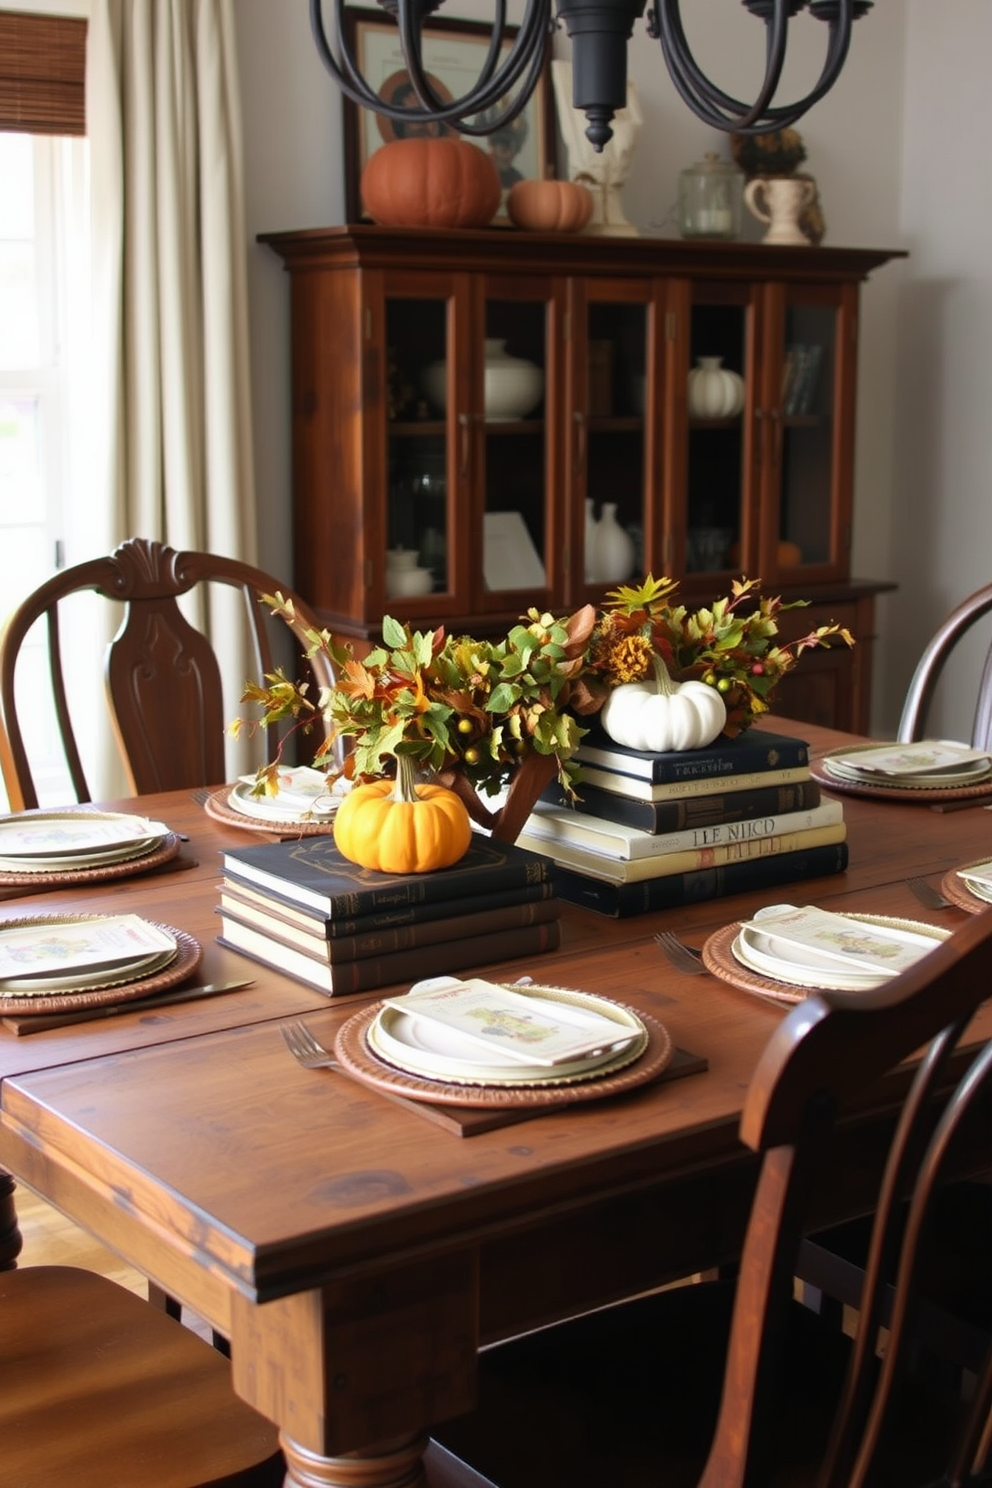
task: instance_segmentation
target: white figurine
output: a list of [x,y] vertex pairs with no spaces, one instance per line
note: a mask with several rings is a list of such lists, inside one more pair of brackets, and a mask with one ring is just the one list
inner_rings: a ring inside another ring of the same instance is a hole
[[572,106],[572,67],[569,62],[555,59],[551,64],[559,126],[567,149],[569,178],[586,186],[594,197],[594,212],[586,231],[618,235],[638,235],[638,230],[626,219],[621,202],[621,189],[628,177],[637,135],[641,127],[642,117],[635,84],[628,80],[626,107],[617,111],[612,121],[613,136],[598,154],[586,136],[587,119],[584,113]]

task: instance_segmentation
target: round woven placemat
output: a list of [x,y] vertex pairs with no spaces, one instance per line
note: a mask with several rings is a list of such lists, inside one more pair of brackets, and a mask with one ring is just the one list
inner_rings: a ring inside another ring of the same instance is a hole
[[[941,891],[953,904],[969,913],[980,913],[992,906],[989,902],[972,893],[966,883],[958,875],[958,870],[950,870],[943,876],[940,887]],[[965,866],[976,866],[980,863],[987,864],[987,858]]]
[[229,805],[228,797],[232,787],[228,785],[209,794],[204,801],[204,809],[213,819],[244,830],[282,837],[327,835],[333,833],[333,821],[321,822],[303,822],[292,819],[281,821],[267,821],[250,817]]
[[652,1080],[662,1073],[672,1059],[673,1045],[667,1029],[650,1015],[636,1012],[648,1035],[647,1048],[633,1063],[614,1073],[541,1086],[512,1087],[458,1084],[415,1076],[385,1063],[369,1049],[365,1033],[382,1007],[378,1002],[354,1015],[339,1029],[335,1039],[335,1055],[354,1077],[377,1089],[436,1104],[491,1109],[542,1107],[590,1101],[626,1092]]
[[[932,805],[936,802],[952,802],[987,798],[992,802],[992,777],[987,777],[975,784],[940,787],[903,787],[840,779],[826,769],[824,761],[832,756],[828,754],[810,760],[810,775],[823,787],[838,793],[908,804]],[[858,752],[851,748],[831,752],[846,755]],[[878,743],[858,747],[868,749],[879,748]]]
[[0,872],[0,886],[22,888],[26,894],[35,889],[90,883],[138,875],[160,866],[174,858],[179,853],[181,838],[177,833],[169,832],[156,849],[112,863],[77,869],[64,869],[41,872]]
[[[158,922],[147,921],[171,936],[177,944],[177,956],[169,965],[156,973],[130,982],[87,990],[67,991],[35,996],[0,996],[0,1014],[31,1015],[113,1005],[153,994],[177,985],[196,971],[202,958],[202,947],[196,939],[184,931]],[[41,915],[3,921],[0,927],[4,929],[72,923],[107,918],[99,915]]]
[[[702,947],[703,962],[713,975],[743,990],[758,993],[763,996],[790,1005],[803,1001],[806,997],[827,989],[788,982],[761,975],[742,964],[733,953],[733,944],[741,928],[741,922],[733,922],[713,934]],[[855,920],[934,933],[934,945],[945,936],[939,928],[922,922],[887,916],[850,913],[845,917]]]
[[741,928],[741,922],[734,922],[713,933],[702,946],[703,965],[716,977],[742,990],[755,993],[791,1005],[802,1001],[816,989],[785,983],[762,975],[745,966],[734,956],[732,946]]

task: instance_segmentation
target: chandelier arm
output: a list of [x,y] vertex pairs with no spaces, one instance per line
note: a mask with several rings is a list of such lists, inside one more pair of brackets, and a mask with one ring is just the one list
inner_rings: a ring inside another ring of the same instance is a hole
[[[726,130],[730,124],[745,130],[764,117],[778,84],[784,63],[788,31],[788,0],[775,0],[773,17],[766,22],[766,71],[763,85],[754,103],[750,105],[722,91],[705,76],[694,59],[681,20],[680,0],[659,0],[660,40],[666,64],[682,98],[706,122]],[[701,113],[700,104],[705,105],[706,113]]]
[[[839,0],[840,10],[838,17],[828,23],[828,50],[821,76],[817,83],[802,101],[801,108],[802,113],[821,99],[834,85],[845,63],[850,47],[854,17],[854,0]],[[770,108],[767,112],[771,119],[778,114],[778,108]],[[793,114],[790,123],[801,115]],[[782,106],[787,109],[795,106]]]
[[342,0],[335,0],[337,12],[338,38],[344,66],[340,66],[326,37],[320,0],[310,0],[310,19],[312,36],[321,61],[341,90],[354,102],[362,107],[376,108],[381,102],[362,78],[345,44],[340,26],[340,12],[343,7]]
[[[416,95],[422,107],[435,116],[446,106],[429,81],[423,63],[423,38],[419,28],[421,24],[414,14],[412,5],[397,6],[396,16],[402,53]],[[475,83],[468,93],[456,101],[460,106],[480,89],[484,90],[493,76],[503,40],[506,14],[505,0],[496,0],[496,8],[485,58]]]
[[[828,47],[823,69],[816,85],[805,97],[790,104],[765,107],[760,114],[756,113],[757,104],[750,106],[722,92],[701,73],[693,58],[682,28],[677,0],[659,0],[660,33],[664,55],[673,81],[683,100],[698,117],[711,126],[729,132],[747,132],[754,135],[771,133],[794,123],[829,91],[839,75],[849,50],[854,16],[854,0],[839,0],[837,16],[828,22]],[[674,2],[674,45],[671,52],[666,45],[665,30],[671,21]],[[686,57],[693,72],[684,71]],[[767,50],[772,52],[772,37]]]
[[422,110],[404,110],[404,117],[413,120],[422,119],[453,123],[460,133],[485,137],[499,125],[488,120],[484,126],[466,126],[465,119],[493,108],[504,99],[526,69],[530,69],[526,85],[517,99],[507,107],[499,122],[509,122],[521,113],[536,86],[546,51],[545,14],[548,0],[529,0],[523,21],[504,62],[494,74],[494,66],[504,39],[505,0],[497,0],[497,13],[485,63],[474,86],[459,99],[447,104],[437,96],[427,77],[412,20],[406,16],[401,27],[401,43],[413,87],[422,105]]
[[490,112],[483,124],[469,125],[462,121],[456,122],[457,132],[470,137],[486,138],[516,119],[528,105],[530,97],[536,86],[545,63],[547,43],[544,48],[537,52],[531,62],[528,76],[513,102],[507,106],[503,113],[493,116]]

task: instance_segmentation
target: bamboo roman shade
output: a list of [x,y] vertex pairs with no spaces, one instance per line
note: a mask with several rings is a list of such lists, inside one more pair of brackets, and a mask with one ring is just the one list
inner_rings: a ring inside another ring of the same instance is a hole
[[0,11],[0,130],[46,134],[85,135],[85,65],[87,21],[82,18]]

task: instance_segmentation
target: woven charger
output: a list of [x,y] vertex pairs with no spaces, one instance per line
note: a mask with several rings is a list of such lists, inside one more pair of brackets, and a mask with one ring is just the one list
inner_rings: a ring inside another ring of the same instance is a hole
[[647,1047],[635,1061],[614,1073],[539,1086],[496,1086],[456,1084],[406,1073],[382,1061],[368,1046],[366,1032],[382,1008],[378,1002],[354,1015],[337,1032],[333,1051],[343,1066],[357,1079],[378,1090],[436,1104],[495,1109],[506,1108],[534,1108],[590,1101],[616,1095],[650,1082],[663,1072],[673,1057],[673,1045],[667,1029],[650,1015],[636,1012],[647,1033]]
[[229,805],[228,796],[233,787],[228,785],[209,794],[203,802],[207,814],[217,821],[245,830],[282,837],[327,835],[333,833],[333,820],[322,822],[310,822],[293,819],[269,821],[249,816]]
[[[943,876],[940,887],[941,891],[953,904],[969,913],[980,913],[992,907],[991,903],[972,893],[965,881],[958,876],[958,870],[951,870]],[[980,859],[964,867],[986,865],[989,859]]]
[[838,793],[899,802],[903,804],[919,804],[932,805],[936,802],[948,803],[958,801],[988,799],[992,802],[992,775],[974,784],[940,787],[877,785],[870,782],[840,779],[825,769],[824,761],[834,754],[847,756],[863,750],[877,749],[880,745],[873,743],[835,751],[810,761],[811,776],[823,787]]
[[[742,964],[733,953],[733,945],[742,927],[742,922],[732,922],[709,937],[702,947],[703,963],[714,976],[742,990],[759,994],[784,1004],[793,1005],[824,990],[822,987],[810,987],[765,976]],[[909,921],[893,917],[851,913],[845,917],[871,923],[904,928],[925,929],[935,932],[934,941],[935,947],[943,937],[943,933],[923,922]]]
[[26,894],[37,888],[65,886],[108,880],[137,875],[158,867],[174,858],[180,850],[181,837],[170,831],[153,850],[107,864],[75,869],[64,869],[35,872],[0,872],[0,886],[21,888]]
[[[0,995],[0,1014],[31,1015],[113,1005],[160,992],[177,985],[196,971],[202,958],[202,947],[196,939],[182,930],[154,921],[147,921],[173,938],[177,947],[177,956],[168,966],[151,975],[129,982],[86,990],[54,992],[49,995],[9,996]],[[0,928],[13,929],[35,925],[44,926],[104,919],[102,915],[40,915],[2,921]]]

